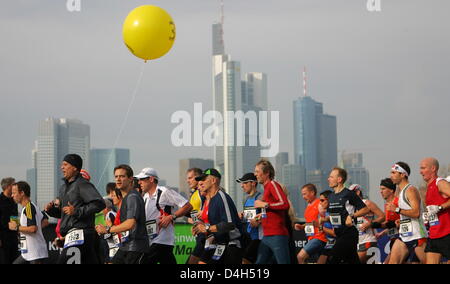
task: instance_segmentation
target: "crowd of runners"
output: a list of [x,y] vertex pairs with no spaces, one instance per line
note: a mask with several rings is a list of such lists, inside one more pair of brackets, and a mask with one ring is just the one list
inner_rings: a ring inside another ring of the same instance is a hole
[[[235,203],[222,186],[219,170],[191,168],[186,172],[186,181],[191,189],[190,200],[174,190],[158,184],[160,178],[156,170],[148,167],[135,174],[130,165],[118,165],[114,170],[115,182],[107,185],[107,196],[102,197],[90,180],[89,174],[82,169],[83,161],[79,155],[71,154],[65,156],[60,167],[65,179],[57,197],[41,209],[31,201],[31,188],[26,182],[4,177],[1,182],[0,209],[0,263],[31,264],[45,263],[48,256],[48,249],[42,231],[49,223],[49,216],[57,219],[55,246],[61,249],[57,264],[79,264],[177,264],[174,254],[175,238],[174,220],[185,217],[191,225],[196,244],[186,264],[301,264],[314,262],[320,264],[352,264],[367,263],[369,248],[377,246],[378,239],[387,234],[390,241],[390,253],[383,263],[390,264],[415,263],[430,264],[445,263],[450,260],[450,179],[438,178],[439,164],[435,158],[424,158],[420,164],[420,173],[427,184],[426,197],[422,198],[418,189],[409,183],[411,172],[408,164],[399,161],[385,171],[391,175],[380,180],[379,191],[386,204],[380,206],[366,198],[364,189],[357,185],[346,187],[347,173],[343,168],[331,168],[328,179],[329,188],[319,193],[315,184],[307,184],[298,189],[307,203],[304,215],[305,222],[297,222],[286,187],[275,179],[275,170],[269,161],[262,159],[255,166],[254,173],[245,173],[237,180],[246,196],[242,213],[238,211]],[[293,237],[294,231],[303,231],[309,240],[297,255]]]

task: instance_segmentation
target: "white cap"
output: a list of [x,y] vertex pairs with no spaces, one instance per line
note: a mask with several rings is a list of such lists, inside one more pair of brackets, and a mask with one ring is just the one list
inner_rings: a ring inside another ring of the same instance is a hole
[[450,177],[449,175],[446,179],[449,183],[450,181]]
[[352,184],[349,188],[349,190],[353,191],[358,190],[362,191],[361,186],[358,184]]
[[150,177],[156,177],[156,179],[159,179],[158,175],[155,169],[151,168],[144,168],[139,174],[135,176],[135,178],[140,179],[144,179]]

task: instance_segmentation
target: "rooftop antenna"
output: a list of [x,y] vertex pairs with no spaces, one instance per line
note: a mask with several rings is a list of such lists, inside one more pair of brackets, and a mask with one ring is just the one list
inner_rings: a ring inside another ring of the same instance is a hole
[[221,40],[223,47],[224,45],[224,0],[220,0],[220,4],[221,8],[220,15],[221,31]]
[[306,68],[304,65],[303,74],[303,94],[305,98],[307,96],[306,87]]

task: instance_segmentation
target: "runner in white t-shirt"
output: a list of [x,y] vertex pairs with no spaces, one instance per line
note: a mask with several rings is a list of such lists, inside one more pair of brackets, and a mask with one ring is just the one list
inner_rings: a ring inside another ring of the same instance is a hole
[[43,215],[37,206],[30,201],[30,186],[25,182],[21,181],[14,184],[12,190],[12,196],[15,202],[23,206],[20,216],[20,225],[13,221],[9,222],[9,229],[20,233],[20,239],[19,246],[21,254],[12,264],[25,264],[29,263],[34,264],[38,264],[42,263],[44,259],[48,258],[48,252],[45,240],[42,233],[42,224]]
[[[138,180],[144,195],[146,219],[146,226],[150,244],[150,248],[145,259],[144,263],[153,264],[159,263],[162,264],[176,264],[176,260],[173,251],[175,243],[174,222],[178,217],[184,216],[192,210],[192,205],[182,196],[178,192],[162,186],[158,186],[158,182],[159,178],[156,171],[151,168],[144,168],[139,175],[135,176]],[[174,208],[179,208],[175,213]]]
[[378,228],[383,221],[384,223],[385,217],[383,211],[373,202],[369,200],[364,198],[361,186],[358,184],[354,184],[349,187],[349,189],[354,191],[362,200],[370,210],[370,212],[364,216],[357,218],[357,222],[356,227],[359,233],[358,250],[358,255],[361,263],[366,265],[367,261],[367,254],[368,250],[372,247],[377,247],[377,241],[375,228]]

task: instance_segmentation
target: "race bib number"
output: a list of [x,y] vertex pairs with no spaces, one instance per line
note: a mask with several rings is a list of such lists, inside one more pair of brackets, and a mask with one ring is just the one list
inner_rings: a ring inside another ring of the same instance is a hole
[[121,243],[125,243],[129,241],[129,237],[130,233],[129,231],[124,231],[126,232],[122,232],[121,235]]
[[109,257],[112,258],[113,258],[119,249],[120,248],[116,247],[114,248],[110,248],[109,251]]
[[148,235],[151,240],[152,240],[157,237],[158,233],[158,229],[157,225],[156,220],[150,220],[146,222],[146,226]]
[[110,238],[107,239],[107,242],[110,249],[116,248],[120,247],[121,243],[120,239],[118,234],[112,234]]
[[412,221],[409,219],[405,219],[407,220],[401,220],[400,223],[400,233],[402,237],[409,237],[413,235],[413,230]]
[[112,258],[113,258],[121,246],[121,241],[119,235],[114,233],[111,236],[108,240],[107,238],[107,242],[109,249],[109,257]]
[[244,220],[247,220],[245,221],[250,222],[250,220],[255,219],[256,215],[257,215],[256,210],[256,208],[252,207],[246,207],[244,210]]
[[387,233],[389,238],[391,238],[397,236],[398,234],[399,233],[397,228],[390,228],[392,229],[388,229],[388,233]]
[[428,217],[430,226],[435,226],[440,224],[439,219],[437,214],[428,214]]
[[340,227],[342,224],[341,215],[336,213],[332,214],[330,214],[330,222],[333,226],[333,227],[337,228],[335,227]]
[[79,246],[84,244],[84,233],[82,229],[73,229],[66,235],[65,239],[64,248],[66,248],[74,246]]
[[[438,215],[436,214],[431,214],[427,212],[425,212],[424,214],[423,212],[424,218],[426,214],[427,220],[430,226],[435,226],[440,224],[439,221]],[[425,222],[425,217],[424,220]],[[428,207],[427,208],[428,210]]]
[[197,214],[198,214],[198,211],[194,210],[190,213],[191,218],[195,224],[196,223],[199,222],[199,218]]
[[357,220],[357,228],[359,232],[359,235],[363,235],[367,233],[366,232],[361,230],[361,228],[364,223],[364,218],[360,217],[358,217]]
[[209,250],[216,249],[216,245],[214,244],[213,243],[214,238],[212,237],[208,237],[205,242],[205,250]]
[[22,235],[20,237],[19,247],[19,251],[24,254],[26,254],[28,252],[26,236]]
[[334,246],[336,242],[336,239],[328,239],[327,243],[326,244],[325,249],[332,249]]
[[306,236],[314,236],[314,227],[313,223],[306,223],[305,226],[305,232]]
[[212,259],[217,260],[219,260],[222,256],[225,250],[226,246],[224,245],[217,245],[216,249],[212,258]]

